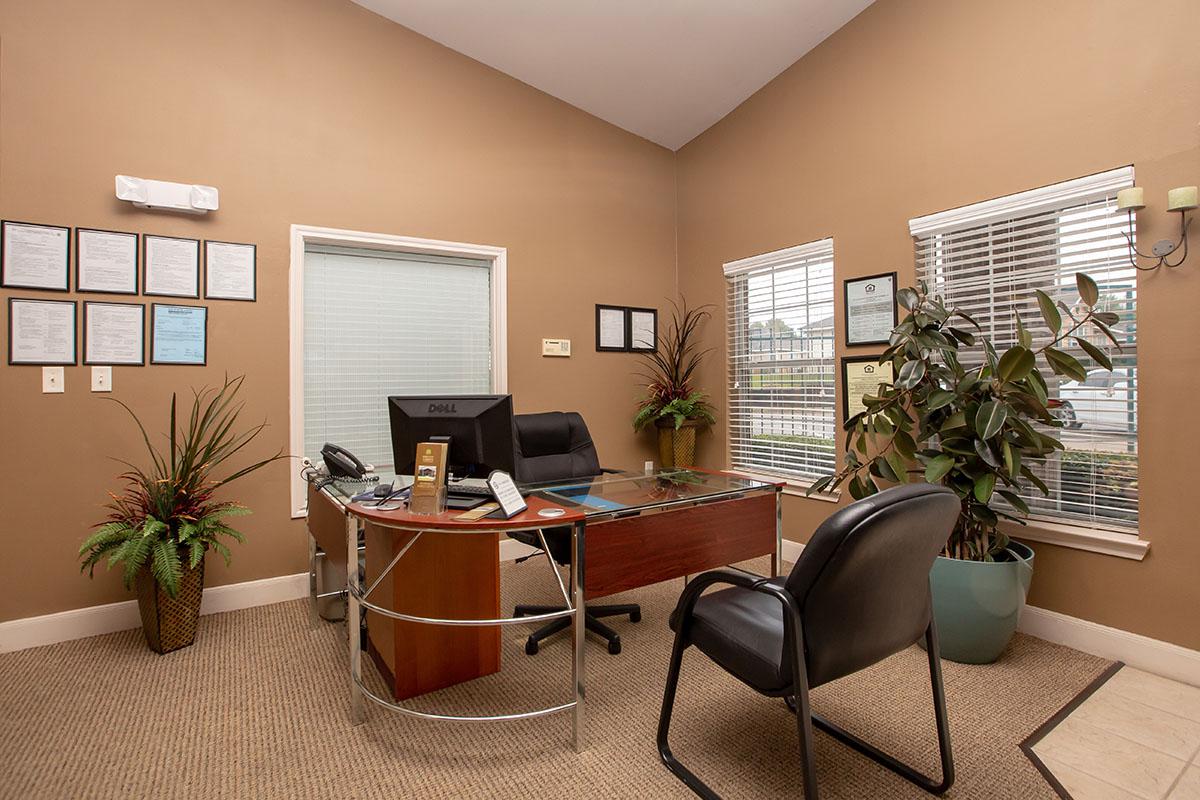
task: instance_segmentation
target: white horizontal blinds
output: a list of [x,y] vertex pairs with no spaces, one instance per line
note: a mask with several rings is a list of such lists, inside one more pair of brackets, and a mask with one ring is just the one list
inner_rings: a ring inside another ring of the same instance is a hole
[[393,463],[386,398],[390,395],[490,393],[492,384],[490,263],[486,261],[311,245],[304,252],[304,453],[316,457],[325,441],[340,444],[365,461],[380,467]]
[[834,472],[835,378],[834,357],[833,240],[825,240],[728,264],[725,268],[727,280],[729,438],[732,468],[805,480]]
[[[990,213],[965,220],[972,208],[946,213],[960,218],[939,228],[930,219],[914,220],[918,273],[934,293],[973,317],[1001,350],[1015,343],[1017,313],[1033,335],[1036,348],[1050,339],[1038,309],[1035,292],[1038,288],[1079,313],[1075,272],[1085,272],[1095,280],[1101,291],[1101,309],[1119,314],[1120,322],[1113,327],[1122,349],[1091,328],[1079,334],[1110,356],[1115,370],[1105,371],[1071,339],[1059,346],[1083,363],[1089,374],[1084,382],[1048,375],[1050,397],[1062,403],[1056,412],[1068,427],[1052,431],[1066,448],[1033,468],[1051,490],[1048,498],[1033,486],[1021,492],[1036,517],[1117,530],[1136,529],[1138,519],[1137,418],[1136,271],[1129,263],[1125,234],[1134,235],[1127,214],[1116,211],[1116,190],[1133,183],[1131,168],[1072,182],[1072,192],[1055,186],[982,204],[991,206]],[[963,355],[964,363],[981,364],[983,352],[977,347]],[[1065,327],[1073,324],[1064,312]]]

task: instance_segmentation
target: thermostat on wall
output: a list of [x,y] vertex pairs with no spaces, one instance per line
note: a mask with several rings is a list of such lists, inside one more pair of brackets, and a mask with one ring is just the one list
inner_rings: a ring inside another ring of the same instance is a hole
[[571,340],[567,339],[542,339],[542,355],[550,357],[569,357],[571,354]]

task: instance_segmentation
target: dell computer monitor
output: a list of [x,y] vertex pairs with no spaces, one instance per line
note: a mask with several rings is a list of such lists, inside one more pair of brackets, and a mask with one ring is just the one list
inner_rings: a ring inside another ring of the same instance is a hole
[[398,475],[411,474],[415,467],[415,451],[419,443],[449,436],[448,470],[457,478],[486,478],[492,470],[502,470],[512,475],[514,467],[513,415],[510,395],[461,395],[457,396],[391,396],[388,402],[395,470]]

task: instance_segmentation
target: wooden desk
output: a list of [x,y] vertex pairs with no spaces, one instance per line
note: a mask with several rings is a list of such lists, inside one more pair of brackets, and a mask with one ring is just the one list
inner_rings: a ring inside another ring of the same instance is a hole
[[[765,555],[772,557],[772,574],[778,571],[781,556],[780,485],[695,470],[676,470],[647,476],[627,474],[528,487],[528,509],[510,520],[458,521],[458,510],[428,516],[349,501],[347,493],[324,490],[310,500],[310,532],[330,551],[330,530],[343,523],[349,591],[347,625],[352,634],[358,630],[363,610],[369,615],[370,651],[398,701],[495,672],[500,668],[500,626],[571,617],[574,643],[572,656],[574,699],[553,707],[490,717],[456,717],[417,711],[373,694],[362,682],[360,636],[350,635],[351,720],[362,722],[364,698],[405,714],[432,719],[514,719],[572,710],[575,749],[584,748],[584,623],[587,600]],[[572,558],[568,610],[517,619],[501,616],[499,604],[499,537],[503,532],[563,527],[572,529]],[[358,581],[358,523],[366,530],[366,580]],[[550,506],[566,510],[559,518],[540,517],[537,512]],[[318,536],[313,524],[326,529]]]

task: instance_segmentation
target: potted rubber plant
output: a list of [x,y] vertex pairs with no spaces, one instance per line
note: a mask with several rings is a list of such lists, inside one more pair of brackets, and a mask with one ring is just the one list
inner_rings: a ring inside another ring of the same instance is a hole
[[[1048,336],[1041,335],[1037,346],[1015,307],[1016,342],[1001,353],[970,317],[930,295],[925,284],[899,290],[896,300],[906,312],[878,363],[893,365],[894,382],[880,384],[876,394],[863,397],[864,411],[845,420],[846,442],[843,468],[816,481],[808,492],[828,491],[844,484],[855,499],[873,495],[884,484],[921,480],[953,487],[962,502],[957,524],[930,576],[942,657],[968,663],[989,663],[999,657],[1013,634],[1031,581],[1034,553],[1027,545],[1010,539],[999,526],[1003,519],[1023,524],[1031,509],[1020,493],[1032,486],[1048,497],[1050,489],[1037,472],[1064,447],[1053,431],[1064,424],[1053,412],[1044,369],[1073,380],[1085,380],[1088,370],[1064,348],[1069,342],[1106,370],[1113,369],[1109,355],[1082,335],[1088,328],[1099,332],[1119,350],[1119,343],[1111,328],[1119,316],[1099,309],[1099,288],[1090,277],[1080,272],[1075,279],[1081,303],[1073,309],[1037,289],[1036,300]],[[979,366],[962,364],[962,348],[978,348]]]
[[672,314],[665,331],[657,336],[656,349],[644,354],[643,371],[639,374],[645,381],[645,395],[638,405],[633,421],[634,431],[640,431],[653,423],[657,432],[660,465],[666,468],[695,465],[697,432],[714,423],[713,409],[705,393],[694,386],[693,377],[702,360],[712,349],[699,349],[697,342],[698,329],[710,315],[710,305],[689,309],[685,301],[680,305],[672,302]]
[[226,519],[251,513],[236,501],[215,498],[218,489],[284,456],[280,453],[216,477],[229,460],[251,443],[265,428],[265,422],[240,431],[236,426],[242,406],[237,397],[245,376],[225,380],[221,387],[194,391],[191,408],[183,420],[177,420],[177,398],[172,393],[165,446],[154,446],[145,426],[127,404],[112,398],[104,398],[125,407],[141,433],[151,464],[145,469],[118,458],[129,469],[119,477],[125,487],[118,493],[110,493],[107,518],[80,546],[81,568],[92,577],[96,565],[105,559],[109,568],[120,564],[126,589],[135,589],[147,644],[156,652],[165,653],[193,644],[203,589],[205,554],[212,549],[229,561],[231,556],[226,540],[245,541],[242,534],[227,524]]

